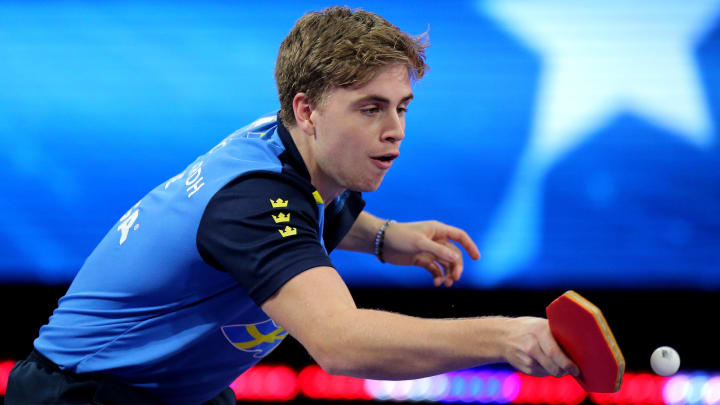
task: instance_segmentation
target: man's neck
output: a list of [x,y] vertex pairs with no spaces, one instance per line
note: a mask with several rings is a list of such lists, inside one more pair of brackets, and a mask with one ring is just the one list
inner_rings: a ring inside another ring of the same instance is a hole
[[286,126],[310,175],[311,179],[311,184],[317,189],[325,203],[328,204],[345,191],[345,189],[338,185],[322,171],[317,161],[313,146],[314,139],[310,136],[304,133],[296,124],[292,126]]

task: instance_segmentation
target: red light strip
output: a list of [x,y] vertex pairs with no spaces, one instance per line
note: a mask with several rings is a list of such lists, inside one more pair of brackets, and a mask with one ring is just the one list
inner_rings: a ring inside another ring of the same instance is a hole
[[300,391],[304,396],[315,399],[348,400],[369,400],[374,399],[365,389],[365,380],[356,378],[330,375],[316,365],[312,365],[303,369],[298,376]]
[[533,377],[520,373],[514,373],[520,380],[520,389],[516,397],[512,399],[512,403],[521,404],[564,404],[573,405],[581,403],[588,395],[571,376],[567,376],[555,379],[547,377]]
[[590,394],[590,399],[597,404],[603,405],[618,404],[616,405],[635,404],[660,405],[666,404],[663,398],[663,388],[669,379],[665,377],[661,377],[649,374],[631,374],[625,373],[620,391],[612,394]]
[[6,391],[8,379],[10,372],[16,361],[9,360],[0,361],[0,395],[4,396]]
[[242,400],[279,401],[277,402],[288,401],[296,397],[299,391],[297,374],[289,367],[281,365],[279,366],[257,365],[244,373],[235,380],[229,387],[235,392],[236,399]]

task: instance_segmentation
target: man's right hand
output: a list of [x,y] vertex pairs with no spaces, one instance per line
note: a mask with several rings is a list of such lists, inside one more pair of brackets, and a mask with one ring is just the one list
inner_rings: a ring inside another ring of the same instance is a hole
[[505,360],[518,370],[532,376],[552,376],[559,377],[570,374],[575,376],[579,375],[579,369],[563,351],[553,337],[550,331],[548,322],[545,318],[528,317],[510,318],[510,325],[506,339]]

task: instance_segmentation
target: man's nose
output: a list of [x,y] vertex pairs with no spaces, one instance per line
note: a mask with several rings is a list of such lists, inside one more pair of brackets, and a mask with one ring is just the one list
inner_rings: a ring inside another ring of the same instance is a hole
[[404,121],[399,112],[395,112],[387,115],[387,120],[386,125],[383,132],[382,139],[383,141],[393,143],[402,141],[404,137]]

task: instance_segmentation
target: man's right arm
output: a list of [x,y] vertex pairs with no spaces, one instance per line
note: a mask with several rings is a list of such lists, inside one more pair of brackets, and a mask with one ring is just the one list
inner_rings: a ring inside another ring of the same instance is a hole
[[382,311],[357,308],[345,284],[332,267],[316,267],[298,274],[286,283],[262,305],[262,309],[276,322],[303,344],[317,362],[329,373],[364,378],[396,380],[419,378],[490,363],[507,362],[522,372],[533,375],[563,375],[567,372],[576,372],[576,367],[564,354],[550,334],[547,321],[541,318],[518,318],[494,317],[455,319],[425,319]]
[[[316,206],[311,189],[290,174],[255,172],[236,179],[217,193],[208,203],[197,233],[198,252],[208,264],[233,276],[255,302],[272,318],[303,344],[320,365],[337,374],[384,379],[404,379],[426,376],[492,362],[507,361],[520,370],[530,374],[559,373],[556,363],[563,365],[564,356],[551,337],[545,320],[534,318],[486,318],[451,320],[422,319],[380,311],[358,309],[342,280],[334,269],[319,240]],[[270,202],[279,198],[288,203],[281,208],[274,207]],[[289,236],[278,232],[288,227],[293,231]]]

